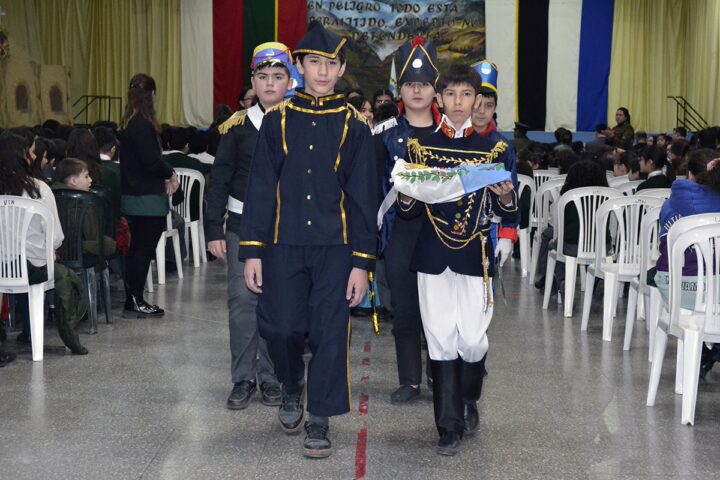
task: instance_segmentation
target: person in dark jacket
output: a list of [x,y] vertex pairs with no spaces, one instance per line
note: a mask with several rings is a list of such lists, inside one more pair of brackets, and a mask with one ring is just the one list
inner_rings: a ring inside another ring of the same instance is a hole
[[263,405],[280,406],[281,392],[268,351],[266,341],[258,335],[257,310],[258,297],[247,289],[244,283],[244,264],[238,259],[241,221],[250,168],[259,132],[266,110],[280,103],[291,86],[290,72],[292,57],[288,48],[283,43],[269,42],[256,47],[251,65],[253,90],[257,92],[259,102],[248,108],[237,112],[218,128],[222,135],[210,176],[210,181],[207,193],[207,208],[204,220],[209,252],[221,259],[227,255],[228,277],[227,285],[231,358],[231,375],[234,386],[227,402],[227,409],[244,409],[260,385]]
[[179,186],[177,177],[169,166],[162,161],[162,152],[159,137],[160,127],[156,118],[154,104],[156,85],[153,78],[145,74],[136,74],[130,81],[127,102],[123,118],[120,148],[121,166],[121,209],[130,226],[131,242],[126,261],[126,274],[125,278],[126,296],[124,311],[125,316],[155,317],[164,315],[164,310],[157,306],[148,304],[142,296],[149,266],[159,239],[166,226],[166,216],[169,210],[168,196],[173,194]]
[[670,188],[674,179],[674,172],[672,166],[667,160],[667,155],[666,148],[657,146],[651,146],[642,153],[639,160],[641,172],[647,174],[647,179],[638,186],[637,191],[653,188]]

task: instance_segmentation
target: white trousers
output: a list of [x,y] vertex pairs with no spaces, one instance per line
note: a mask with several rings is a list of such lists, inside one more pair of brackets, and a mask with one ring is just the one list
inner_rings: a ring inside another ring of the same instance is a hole
[[[485,311],[486,297],[486,288],[483,277],[468,276],[455,273],[448,268],[440,275],[418,273],[419,305],[430,358],[438,361],[453,360],[460,356],[464,361],[472,363],[482,360],[488,350],[488,342],[487,331],[492,317],[493,309],[491,304]],[[492,296],[492,278],[490,287]]]

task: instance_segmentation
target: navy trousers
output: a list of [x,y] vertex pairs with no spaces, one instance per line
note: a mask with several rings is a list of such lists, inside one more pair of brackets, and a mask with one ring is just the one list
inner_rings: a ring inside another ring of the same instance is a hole
[[302,390],[305,371],[303,356],[306,337],[312,353],[307,376],[307,410],[314,415],[331,416],[347,413],[351,407],[349,360],[350,317],[349,303],[345,298],[348,280],[352,265],[350,248],[344,245],[330,246],[308,246],[270,245],[262,259],[263,292],[258,299],[257,315],[260,335],[266,340],[269,353],[278,379],[289,394]]

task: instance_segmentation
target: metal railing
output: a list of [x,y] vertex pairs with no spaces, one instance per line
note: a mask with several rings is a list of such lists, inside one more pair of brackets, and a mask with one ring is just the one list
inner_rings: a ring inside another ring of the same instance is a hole
[[76,100],[73,104],[73,109],[75,109],[80,103],[83,107],[74,115],[73,120],[77,120],[81,115],[85,114],[85,123],[89,124],[89,110],[91,106],[96,105],[98,110],[99,116],[102,117],[102,113],[106,111],[107,113],[106,118],[99,118],[96,120],[105,120],[109,121],[113,120],[113,103],[118,102],[117,111],[120,112],[122,107],[122,98],[120,97],[103,95],[83,95]]
[[692,105],[683,96],[668,96],[667,98],[673,100],[676,104],[676,127],[684,127],[689,132],[696,132],[704,129],[708,127],[708,123]]

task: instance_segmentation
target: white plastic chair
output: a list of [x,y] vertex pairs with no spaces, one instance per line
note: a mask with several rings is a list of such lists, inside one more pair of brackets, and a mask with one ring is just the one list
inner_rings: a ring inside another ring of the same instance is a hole
[[660,198],[665,199],[669,198],[671,192],[671,188],[654,188],[652,189],[644,189],[639,191],[635,190],[635,195],[640,195]]
[[[177,268],[178,278],[183,278],[183,271],[181,254],[179,236],[178,230],[172,227],[172,216],[170,212],[166,215],[166,229],[161,235],[156,248],[156,264],[158,279],[158,284],[162,285],[166,283],[166,255],[165,257],[167,239],[170,238],[172,240],[175,259],[175,263]],[[152,266],[148,269],[147,284],[147,288],[149,292],[153,293]]]
[[556,201],[559,196],[559,192],[565,180],[565,176],[558,177],[547,180],[536,191],[532,208],[532,220],[534,224],[535,231],[531,254],[529,281],[530,285],[534,284],[539,257],[540,246],[542,239],[542,233],[545,228],[552,224],[552,204]]
[[[546,271],[543,310],[548,308],[556,261],[565,262],[565,268],[564,317],[571,317],[573,308],[577,270],[578,265],[589,265],[595,260],[596,240],[596,224],[594,218],[598,209],[603,202],[610,198],[616,198],[623,195],[616,190],[608,187],[584,187],[573,189],[562,195],[556,204],[556,226],[554,230],[557,247],[549,252]],[[578,213],[580,227],[579,228],[578,249],[577,256],[567,256],[563,253],[564,241],[564,227],[565,207],[571,203],[574,205]]]
[[610,173],[612,173],[611,171],[607,178],[608,184],[611,187],[616,188],[620,185],[621,185],[630,181],[627,175],[619,176],[615,176]]
[[617,186],[613,186],[625,195],[634,195],[638,187],[643,181],[641,180],[637,180],[633,181],[628,181]]
[[[651,407],[655,403],[662,365],[666,348],[668,334],[678,337],[678,362],[676,374],[676,393],[679,382],[681,384],[682,402],[681,424],[694,424],[695,407],[702,346],[703,342],[720,343],[720,280],[717,275],[720,270],[720,215],[717,215],[718,223],[681,228],[674,224],[668,235],[675,230],[673,238],[668,238],[670,291],[669,313],[659,322],[648,390],[647,405]],[[694,248],[698,264],[698,289],[694,308],[691,312],[681,308],[681,289],[684,254],[687,248]]]
[[[194,267],[199,267],[201,261],[207,264],[207,259],[204,228],[203,225],[203,203],[205,183],[205,178],[201,173],[195,170],[186,168],[176,168],[175,172],[177,175],[180,185],[185,195],[184,201],[177,206],[173,206],[173,210],[184,218],[186,231],[185,242],[187,247],[189,242],[187,231],[189,229],[193,255],[193,261]],[[195,220],[191,220],[191,193],[194,187],[199,189],[199,219]]]
[[[662,207],[655,207],[649,209],[642,218],[640,229],[640,261],[639,276],[630,282],[626,318],[626,324],[623,350],[629,350],[635,320],[639,315],[639,306],[644,306],[646,323],[649,333],[649,348],[648,361],[651,361],[654,344],[657,321],[660,309],[661,299],[659,291],[656,287],[647,284],[647,272],[655,265],[658,255],[659,237],[659,215]],[[639,297],[642,302],[638,302]]]
[[[603,341],[610,341],[614,316],[616,311],[619,285],[631,281],[641,275],[640,260],[642,247],[640,240],[640,225],[647,211],[651,208],[662,206],[663,200],[658,198],[637,196],[629,197],[622,196],[606,200],[597,210],[595,221],[596,246],[594,263],[587,268],[586,282],[581,327],[581,331],[586,331],[591,307],[595,278],[604,278],[603,323]],[[617,223],[616,236],[613,240],[613,254],[608,257],[607,235],[611,218]]]
[[[526,277],[528,274],[528,264],[530,256],[530,232],[532,224],[532,206],[530,212],[531,217],[528,223],[528,227],[523,229],[518,228],[518,237],[520,253],[521,271],[521,277]],[[519,185],[518,200],[520,199],[526,190],[529,190],[531,198],[531,207],[533,203],[535,195],[535,183],[532,177],[520,174],[517,175]]]
[[[44,292],[54,288],[54,252],[53,243],[55,227],[52,212],[39,200],[13,196],[0,196],[0,292],[7,294],[27,293],[28,297],[33,361],[43,361],[44,329]],[[28,229],[34,216],[38,216],[44,225],[45,235],[47,281],[38,284],[30,285],[29,281],[26,250]]]
[[539,169],[533,171],[533,178],[536,188],[537,192],[541,186],[548,180],[552,178],[558,177],[557,169],[552,170],[546,169]]

